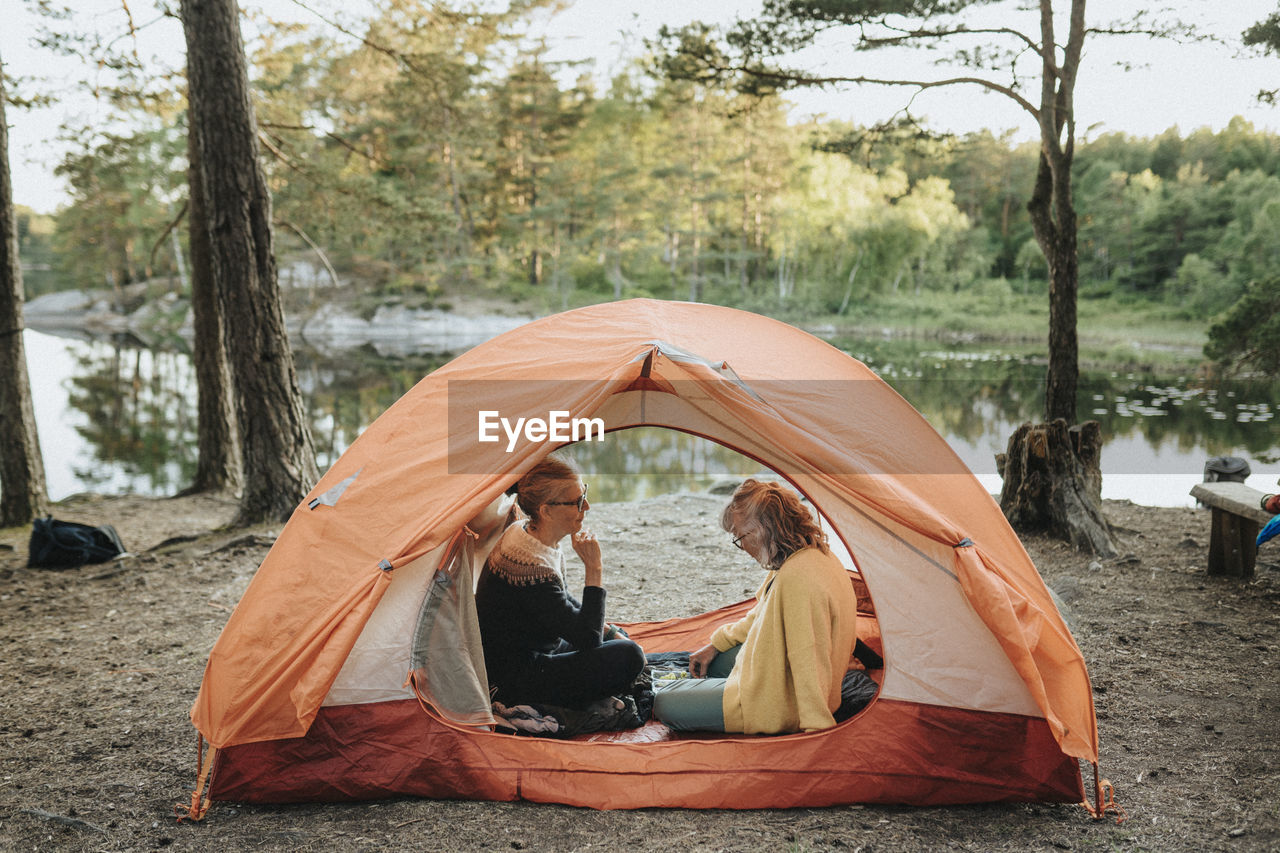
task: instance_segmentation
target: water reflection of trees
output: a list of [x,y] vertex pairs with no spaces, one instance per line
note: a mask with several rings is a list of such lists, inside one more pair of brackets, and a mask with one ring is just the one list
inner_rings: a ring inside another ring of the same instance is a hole
[[[1162,374],[1152,370],[1122,374],[1085,370],[1081,374],[1078,408],[1080,417],[1100,420],[1105,437],[1139,437],[1152,446],[1171,444],[1184,453],[1201,449],[1210,453],[1246,452],[1263,461],[1275,461],[1280,455],[1275,413],[1280,394],[1280,378],[1231,379]],[[939,432],[974,443],[991,433],[1006,437],[1018,423],[1042,418],[1044,365],[1039,359],[1024,355],[967,349],[942,350],[935,344],[906,341],[862,345],[853,351],[917,408]]]
[[718,444],[689,434],[658,427],[642,427],[609,432],[603,441],[580,442],[565,449],[589,478],[593,497],[606,502],[635,499],[684,490],[702,489],[721,479],[746,476],[760,471],[762,466],[753,460]]
[[1137,434],[1153,445],[1171,441],[1180,451],[1188,452],[1200,447],[1214,454],[1246,452],[1260,460],[1273,462],[1280,460],[1280,431],[1275,420],[1276,405],[1280,398],[1280,379],[1219,380],[1180,378],[1174,381],[1156,376],[1125,376],[1122,383],[1114,381],[1107,395],[1110,405],[1108,415],[1103,419],[1104,429],[1115,435]]
[[[76,374],[67,380],[69,408],[83,415],[76,430],[89,449],[89,459],[74,462],[76,476],[86,488],[103,487],[169,495],[189,484],[195,468],[195,380],[186,354],[141,349],[122,343],[71,346]],[[1152,446],[1172,445],[1182,453],[1242,453],[1264,462],[1280,461],[1275,415],[1280,379],[1222,380],[1191,376],[1084,372],[1080,388],[1079,415],[1099,419],[1108,438],[1136,436]],[[942,348],[935,342],[888,342],[847,348],[878,372],[943,434],[974,444],[994,436],[1001,443],[1018,423],[1039,418],[1043,407],[1043,364],[1027,354]],[[322,471],[334,462],[364,428],[431,371],[449,360],[449,355],[386,358],[366,349],[331,355],[299,351],[297,365]],[[592,477],[593,498],[618,500],[706,486],[719,479],[757,473],[759,464],[708,441],[670,430],[641,428],[610,433],[605,441],[578,444],[569,451]]]
[[[156,495],[174,494],[190,483],[196,468],[196,406],[194,373],[187,353],[142,349],[133,341],[108,344],[70,345],[75,374],[67,379],[68,408],[83,416],[75,429],[89,451],[89,461],[72,461],[74,475],[85,489],[106,488]],[[311,422],[321,470],[332,464],[363,429],[426,374],[448,360],[449,356],[426,356],[404,359],[386,359],[365,351],[353,351],[330,357],[302,351],[297,357],[299,380]]]
[[300,385],[310,419],[320,471],[327,470],[366,427],[427,374],[449,361],[453,357],[445,353],[396,358],[382,357],[368,348],[344,352],[338,356],[302,351],[295,354]]
[[157,494],[175,492],[190,481],[195,469],[195,400],[189,393],[195,382],[188,358],[180,354],[131,348],[120,342],[107,346],[100,345],[72,351],[77,374],[67,379],[68,406],[82,415],[84,420],[74,428],[91,452],[88,462],[73,463],[75,477],[90,489],[110,484],[113,488]]

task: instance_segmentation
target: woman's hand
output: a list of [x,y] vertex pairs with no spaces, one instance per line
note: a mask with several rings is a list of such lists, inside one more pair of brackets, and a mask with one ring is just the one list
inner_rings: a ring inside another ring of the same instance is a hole
[[692,677],[697,678],[705,678],[710,665],[718,653],[714,645],[709,644],[690,654],[690,662],[689,671]]
[[571,540],[572,547],[585,566],[585,586],[603,587],[602,553],[599,543],[589,530],[582,529],[572,535]]

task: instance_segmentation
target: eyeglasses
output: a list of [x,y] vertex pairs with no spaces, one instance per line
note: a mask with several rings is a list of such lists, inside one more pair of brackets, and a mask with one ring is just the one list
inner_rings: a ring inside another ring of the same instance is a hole
[[737,548],[745,550],[741,543],[749,534],[743,534],[733,539],[732,544]]
[[587,487],[584,483],[582,495],[575,500],[569,501],[547,501],[547,505],[563,506],[575,505],[578,511],[582,511],[583,507],[588,501],[587,491]]

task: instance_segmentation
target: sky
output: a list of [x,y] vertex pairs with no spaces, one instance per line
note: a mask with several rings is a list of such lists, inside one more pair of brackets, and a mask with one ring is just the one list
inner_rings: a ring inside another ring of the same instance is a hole
[[[1175,125],[1184,134],[1204,126],[1219,130],[1236,114],[1258,127],[1280,132],[1280,108],[1257,104],[1255,96],[1260,89],[1280,87],[1280,57],[1241,56],[1237,41],[1242,30],[1278,9],[1277,0],[1173,0],[1168,4],[1179,18],[1235,44],[1178,44],[1135,38],[1093,38],[1087,44],[1076,92],[1077,136],[1086,140],[1111,131],[1152,137]],[[9,8],[0,35],[0,54],[8,75],[24,80],[23,93],[44,92],[62,95],[57,106],[31,111],[9,108],[10,156],[15,202],[47,213],[66,203],[65,186],[52,172],[68,146],[59,140],[59,126],[68,119],[95,122],[108,118],[107,108],[75,90],[99,74],[76,57],[57,57],[32,43],[39,26],[27,0],[4,0]],[[760,0],[576,0],[560,13],[537,20],[530,35],[545,38],[553,58],[591,61],[601,81],[644,48],[642,42],[664,24],[678,26],[691,20],[728,21],[758,9]],[[984,93],[977,87],[950,87],[921,94],[912,104],[912,113],[935,129],[960,133],[983,129],[1012,130],[1016,139],[1034,139],[1033,119],[1005,96]],[[893,116],[905,103],[903,89],[853,87],[790,93],[794,121],[816,115],[868,124]],[[851,54],[836,40],[803,57],[807,65],[835,74],[855,72],[918,78],[940,73],[924,54]],[[182,33],[175,20],[154,21],[147,2],[128,2],[140,32],[136,43],[143,58],[154,55],[175,67],[181,63]],[[359,0],[241,0],[245,9],[263,9],[272,16],[312,23],[337,15],[351,21]],[[73,4],[87,24],[128,39],[124,0],[78,0]],[[1095,26],[1149,6],[1134,0],[1092,0],[1088,21]]]

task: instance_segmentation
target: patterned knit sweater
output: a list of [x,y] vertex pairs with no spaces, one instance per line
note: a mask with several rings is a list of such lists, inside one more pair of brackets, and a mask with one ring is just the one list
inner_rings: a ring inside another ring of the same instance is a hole
[[576,649],[594,648],[601,644],[604,623],[605,589],[585,586],[581,603],[567,593],[563,577],[564,556],[559,547],[548,547],[527,532],[522,521],[509,526],[489,556],[477,586],[476,603],[490,684],[500,689],[511,675],[527,668],[538,656],[568,650],[566,645]]
[[488,558],[485,568],[511,584],[519,586],[548,582],[558,582],[563,586],[564,554],[560,548],[547,546],[527,531],[525,522],[517,522],[508,527]]

